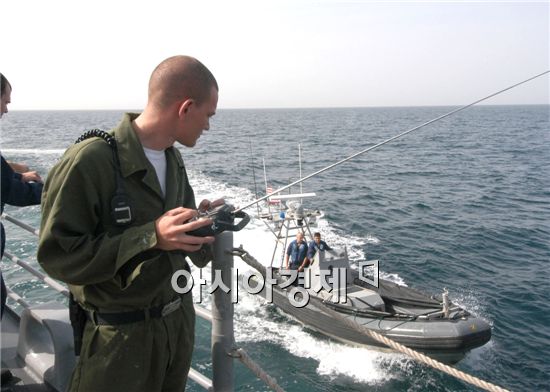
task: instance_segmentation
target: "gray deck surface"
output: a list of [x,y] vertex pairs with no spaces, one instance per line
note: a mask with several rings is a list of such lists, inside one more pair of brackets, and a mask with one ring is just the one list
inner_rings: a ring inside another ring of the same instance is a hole
[[1,392],[34,392],[53,391],[53,389],[48,387],[40,380],[35,375],[29,374],[27,369],[23,367],[22,363],[16,359],[16,353],[19,325],[19,318],[10,308],[6,307],[1,324],[1,357],[2,369],[9,368],[14,377],[7,385],[2,385]]

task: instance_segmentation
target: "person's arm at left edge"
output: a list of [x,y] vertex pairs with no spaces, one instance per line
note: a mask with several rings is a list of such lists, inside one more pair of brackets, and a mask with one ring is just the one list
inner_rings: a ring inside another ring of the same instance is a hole
[[9,166],[11,167],[14,172],[19,173],[29,172],[30,170],[30,168],[25,164],[8,161]]
[[43,185],[42,183],[28,183],[22,180],[18,174],[14,172],[4,159],[2,156],[2,167],[3,175],[9,183],[9,190],[2,201],[7,204],[15,206],[27,206],[40,204]]
[[20,179],[24,182],[43,182],[43,181],[40,175],[35,171],[29,171],[21,173],[16,173],[16,176],[21,178]]
[[1,161],[1,171],[0,169],[1,177],[1,184],[0,188],[1,192],[1,197],[2,207],[4,204],[5,200],[7,200],[9,196],[11,188],[11,184],[14,172],[13,171],[5,159],[0,155]]

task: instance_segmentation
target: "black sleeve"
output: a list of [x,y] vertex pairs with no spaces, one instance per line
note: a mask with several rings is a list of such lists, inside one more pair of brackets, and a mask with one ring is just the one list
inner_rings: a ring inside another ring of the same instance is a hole
[[11,180],[13,177],[13,171],[7,162],[4,158],[0,156],[1,158],[1,202],[3,207],[5,202],[8,198],[11,188]]
[[2,192],[2,205],[7,204],[15,206],[26,206],[40,204],[43,185],[42,183],[25,182],[18,178],[2,156]]

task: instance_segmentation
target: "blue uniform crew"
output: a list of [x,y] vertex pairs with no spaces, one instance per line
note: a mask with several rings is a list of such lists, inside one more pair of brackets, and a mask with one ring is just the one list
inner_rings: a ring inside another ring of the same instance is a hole
[[[39,181],[41,178],[34,173],[34,178],[23,178],[23,175],[14,172],[6,160],[0,154],[1,164],[0,170],[1,178],[0,191],[1,189],[0,206],[0,216],[4,211],[5,204],[16,206],[27,206],[40,204],[43,184],[40,182],[27,182],[30,181]],[[10,83],[4,75],[0,72],[0,118],[9,111],[7,107],[11,102],[11,94],[12,88]],[[1,298],[0,319],[4,310],[7,297],[7,290],[0,271]],[[5,245],[5,232],[2,224],[0,221],[0,235],[1,239],[0,260],[3,257]],[[4,382],[8,376],[11,377],[11,373],[2,371],[2,381]]]
[[332,250],[332,249],[325,241],[321,240],[321,237],[320,233],[316,232],[315,234],[314,232],[314,240],[310,242],[308,248],[307,257],[309,260],[313,260],[313,258],[317,252],[318,251],[323,252],[326,250]]
[[[285,264],[287,269],[302,271],[304,267],[307,262],[308,246],[304,239],[304,235],[302,232],[298,232],[296,236],[296,240],[293,240],[289,245],[287,249],[285,260]],[[288,263],[290,258],[290,264]]]

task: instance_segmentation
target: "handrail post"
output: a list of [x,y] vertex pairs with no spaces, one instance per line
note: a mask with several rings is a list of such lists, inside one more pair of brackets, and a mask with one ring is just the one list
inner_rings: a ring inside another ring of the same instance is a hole
[[[233,324],[233,319],[234,307],[231,298],[232,292],[226,293],[220,287],[212,293],[212,334],[211,338],[213,375],[212,379],[213,391],[219,392],[234,391],[233,358],[229,355],[233,348],[234,337]],[[233,290],[232,271],[234,263],[232,255],[227,253],[233,246],[233,232],[227,231],[216,236],[216,240],[214,244],[214,259],[212,262],[212,282],[214,282],[216,270],[220,271],[223,284]]]

